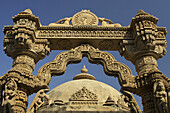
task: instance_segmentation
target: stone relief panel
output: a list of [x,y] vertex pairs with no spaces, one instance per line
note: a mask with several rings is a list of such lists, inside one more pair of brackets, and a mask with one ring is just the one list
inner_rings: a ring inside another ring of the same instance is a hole
[[76,101],[81,100],[79,101],[83,100],[81,101],[86,100],[97,101],[97,95],[96,95],[89,90],[85,87],[82,88],[82,89],[78,91],[74,94],[71,96],[70,101]]
[[69,100],[71,105],[97,105],[98,98],[97,100],[97,95],[92,92],[85,87],[84,87],[78,91],[71,96]]
[[50,101],[49,96],[45,93],[49,91],[49,89],[42,89],[40,90],[39,90],[34,98],[34,99],[31,104],[26,113],[34,113],[41,107],[45,105],[50,105]]

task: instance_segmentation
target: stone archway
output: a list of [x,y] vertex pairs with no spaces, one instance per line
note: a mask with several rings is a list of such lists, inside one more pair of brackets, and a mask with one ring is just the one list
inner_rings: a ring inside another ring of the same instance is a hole
[[[111,54],[107,52],[103,52],[98,49],[96,49],[88,44],[84,44],[84,45],[79,46],[74,49],[68,50],[70,51],[63,52],[56,56],[56,58],[52,61],[51,62],[44,65],[39,69],[37,76],[38,78],[48,84],[49,84],[51,80],[51,76],[53,76],[62,75],[65,71],[68,64],[73,63],[77,63],[81,61],[83,57],[88,57],[89,62],[103,65],[105,73],[110,76],[118,77],[120,85],[123,87],[125,87],[128,83],[128,86],[135,87],[135,83],[134,85],[135,79],[133,78],[135,78],[132,74],[131,69],[130,71],[129,67],[124,64],[117,62],[115,58]],[[129,85],[130,84],[132,85]]]
[[[23,92],[19,94],[19,99],[24,93],[26,98],[31,94],[40,90],[44,95],[46,91],[40,89],[48,88],[52,76],[56,76],[64,73],[68,64],[71,63],[77,63],[81,61],[82,57],[87,57],[91,63],[102,64],[107,75],[117,77],[121,86],[121,91],[123,94],[128,96],[132,107],[137,106],[134,101],[131,92],[142,97],[142,101],[144,112],[148,113],[157,111],[163,113],[164,113],[163,109],[170,109],[169,105],[170,101],[170,87],[169,83],[170,79],[158,69],[157,60],[166,54],[166,37],[167,31],[165,27],[160,27],[156,25],[158,20],[159,19],[141,10],[139,10],[136,16],[132,20],[129,26],[122,26],[118,23],[114,23],[109,19],[97,17],[97,16],[88,10],[83,10],[72,17],[62,19],[54,23],[52,23],[47,26],[41,26],[40,23],[39,18],[32,14],[32,10],[28,9],[21,12],[13,18],[14,24],[15,25],[5,26],[3,31],[5,35],[4,40],[4,52],[10,57],[14,59],[12,67],[3,77],[0,77],[0,91],[8,90],[4,88],[5,84],[12,79],[16,82],[18,87],[13,98],[17,96],[17,92]],[[60,54],[51,62],[46,64],[40,68],[37,76],[33,76],[32,73],[36,63],[50,53],[50,50],[70,50]],[[138,75],[133,76],[130,69],[125,65],[116,61],[114,57],[109,53],[100,51],[101,50],[119,51],[121,55],[134,64]],[[15,101],[11,109],[15,112],[22,110],[24,113],[27,109],[22,107],[27,105],[28,100],[23,100],[22,97],[19,101]],[[0,97],[0,101],[11,95],[3,95],[1,92]],[[164,99],[165,96],[159,96],[162,92],[169,95]],[[86,18],[82,21],[78,21],[84,17],[91,18],[88,22]],[[167,105],[158,110],[157,106]],[[161,91],[156,87],[162,87]],[[100,20],[101,25],[97,24]],[[163,98],[165,102],[161,102]],[[4,100],[8,102],[8,99]]]

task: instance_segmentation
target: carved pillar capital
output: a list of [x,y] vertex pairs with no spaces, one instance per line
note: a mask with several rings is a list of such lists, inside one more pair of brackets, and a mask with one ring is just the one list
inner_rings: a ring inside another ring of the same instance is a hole
[[[167,32],[165,27],[157,27],[156,24],[158,20],[159,19],[147,13],[142,10],[139,10],[136,16],[133,18],[132,19],[130,26],[133,32],[133,37],[134,41],[130,42],[123,40],[120,43],[120,54],[124,56],[127,60],[131,61],[136,67],[137,72],[141,71],[140,66],[141,65],[148,64],[153,66],[154,64],[154,67],[158,67],[157,66],[156,60],[164,56],[166,52],[166,41],[165,36]],[[138,63],[142,63],[143,61],[143,64],[138,65]]]
[[4,35],[5,33],[4,41],[4,50],[6,54],[14,59],[19,55],[26,55],[31,57],[36,61],[34,62],[38,62],[38,60],[42,59],[51,52],[50,51],[49,44],[51,43],[46,39],[36,39],[36,32],[39,27],[40,27],[40,23],[38,17],[35,17],[29,9],[26,10],[13,17],[14,25],[12,26],[5,26],[4,29]]

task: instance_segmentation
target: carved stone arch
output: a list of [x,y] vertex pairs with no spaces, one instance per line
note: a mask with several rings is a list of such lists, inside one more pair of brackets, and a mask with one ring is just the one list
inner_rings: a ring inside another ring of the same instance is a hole
[[52,61],[44,65],[39,69],[37,77],[41,80],[42,80],[46,83],[49,84],[51,80],[51,76],[53,76],[62,75],[65,71],[68,64],[73,63],[79,63],[82,59],[84,57],[88,57],[89,62],[92,63],[99,64],[103,65],[104,71],[107,75],[111,76],[118,77],[120,85],[126,87],[128,83],[129,84],[132,84],[127,86],[129,86],[134,87],[135,78],[132,74],[131,69],[130,71],[129,67],[124,64],[117,62],[115,58],[111,54],[107,52],[103,52],[98,49],[96,49],[93,47],[87,44],[85,44],[80,46],[79,46],[74,49],[68,50],[70,51],[63,52],[56,56],[56,58]]

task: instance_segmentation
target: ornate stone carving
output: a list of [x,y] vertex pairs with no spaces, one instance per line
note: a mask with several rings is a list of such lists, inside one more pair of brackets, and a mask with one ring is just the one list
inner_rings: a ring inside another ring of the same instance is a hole
[[125,65],[116,61],[114,57],[109,53],[100,51],[87,44],[85,45],[83,45],[79,46],[74,49],[72,49],[69,51],[61,53],[51,62],[46,64],[40,68],[37,75],[39,79],[43,81],[48,84],[50,83],[51,79],[51,74],[52,76],[56,75],[60,75],[65,72],[66,68],[66,65],[70,63],[74,63],[80,62],[83,56],[87,56],[88,57],[90,62],[95,63],[99,63],[103,65],[104,66],[104,70],[107,75],[114,76],[119,78],[120,85],[126,87],[131,87],[135,88],[135,83],[134,85],[135,79],[135,78],[132,74],[130,69]]
[[143,71],[148,72],[148,70],[153,69],[155,69],[156,70],[158,66],[157,61],[153,56],[144,56],[146,57],[142,57],[136,60],[135,64],[136,70],[137,72],[141,72],[138,74],[143,73],[145,72]]
[[[157,59],[161,58],[166,52],[166,41],[165,37],[167,32],[165,27],[157,27],[156,24],[158,20],[157,18],[141,10],[137,14],[132,20],[131,24],[127,27],[123,27],[119,24],[114,24],[111,20],[104,18],[99,18],[94,14],[88,10],[83,10],[72,17],[59,20],[59,21],[48,26],[41,26],[38,18],[33,15],[31,10],[28,9],[13,17],[14,26],[4,26],[4,50],[6,54],[14,59],[13,68],[2,77],[0,77],[0,90],[4,90],[4,99],[2,103],[4,112],[18,112],[22,113],[25,112],[27,104],[27,95],[34,93],[43,88],[47,88],[52,76],[64,74],[67,64],[80,62],[83,56],[88,57],[89,61],[92,63],[102,64],[107,75],[118,77],[121,86],[127,96],[127,100],[133,112],[140,112],[136,103],[133,97],[129,92],[130,91],[142,97],[144,108],[144,112],[148,113],[158,111],[162,113],[167,112],[167,106],[166,93],[168,93],[168,101],[169,103],[170,80],[157,69]],[[33,76],[32,73],[36,62],[43,58],[50,53],[50,50],[55,50],[58,49],[63,50],[72,49],[59,55],[51,62],[46,64],[39,69],[37,76]],[[112,55],[106,52],[99,51],[99,49],[106,50],[119,50],[121,55],[134,64],[138,73],[136,77],[132,75],[130,69],[125,65],[116,61]],[[16,86],[16,89],[10,88],[12,86]],[[10,106],[7,105],[6,102],[10,102]],[[42,106],[41,102],[36,106]],[[101,25],[97,25],[100,20]],[[2,100],[2,92],[1,94],[1,102]],[[78,45],[83,44],[85,45],[78,46]],[[11,110],[7,108],[12,107]],[[33,107],[30,109],[37,109]],[[79,104],[78,102],[73,104]]]
[[12,113],[13,108],[12,110],[12,108],[15,104],[17,89],[17,85],[15,81],[13,80],[11,80],[7,82],[5,86],[4,96],[4,100],[2,104],[3,108],[3,112],[6,113]]
[[126,102],[128,102],[128,105],[131,109],[131,113],[142,113],[142,112],[139,107],[135,99],[132,94],[128,91],[127,91],[122,88],[121,87],[121,92],[126,96],[125,101]]
[[70,24],[71,19],[72,21],[72,17],[68,18],[67,17],[65,18],[60,20],[55,23],[52,23],[48,25],[50,26],[69,26]]
[[44,94],[50,90],[48,89],[40,89],[42,90],[38,91],[33,101],[28,109],[26,113],[33,113],[37,110],[44,105],[49,105],[50,104],[50,100],[48,95]]
[[[28,103],[28,95],[29,95],[36,92],[40,89],[43,88],[47,88],[48,86],[41,81],[35,76],[32,75],[32,71],[34,70],[35,64],[37,62],[41,59],[45,57],[50,52],[49,45],[49,41],[46,39],[36,39],[36,37],[35,33],[37,29],[40,25],[38,18],[33,15],[31,11],[31,10],[28,9],[24,11],[13,17],[14,25],[13,24],[13,29],[9,31],[4,31],[5,35],[4,42],[4,49],[7,55],[13,58],[14,59],[13,64],[13,68],[7,72],[4,76],[0,78],[0,84],[2,87],[2,89],[5,89],[4,94],[4,98],[2,104],[4,113],[23,113],[26,111]],[[15,86],[16,88],[15,90],[10,87]]]
[[[14,59],[19,55],[24,54],[34,58],[34,59],[36,62],[40,59],[44,58],[45,56],[49,54],[50,50],[49,45],[49,43],[47,39],[43,39],[47,42],[45,43],[36,43],[38,42],[36,38],[36,34],[35,33],[38,27],[39,28],[40,26],[39,19],[32,14],[30,10],[27,9],[26,11],[20,13],[14,17],[13,18],[14,23],[13,28],[13,29],[9,31],[5,31],[4,29],[5,36],[4,41],[4,50],[8,56],[12,57]],[[31,13],[28,13],[29,12]]]
[[70,97],[69,101],[70,101],[72,105],[86,105],[95,104],[93,105],[97,104],[98,98],[97,100],[97,95],[88,90],[86,87],[83,87],[82,89],[78,91]]
[[82,101],[86,100],[91,101],[97,101],[97,95],[96,95],[90,91],[85,87],[82,88],[82,89],[78,91],[74,94],[73,94],[69,100],[72,101]]
[[21,19],[19,20],[14,23],[14,27],[15,26],[28,25],[26,26],[34,29],[35,29],[36,25],[36,23],[30,20],[26,19]]
[[164,86],[163,82],[159,81],[157,82],[155,82],[154,85],[154,93],[153,91],[154,95],[155,109],[156,113],[169,113],[167,99],[167,94],[165,90],[165,86]]
[[18,90],[18,88],[16,82],[12,79],[8,81],[5,86],[4,96],[2,104],[3,107],[2,108],[3,113],[21,113],[25,112],[28,102],[27,94],[25,92]]
[[121,27],[121,25],[117,23],[116,24],[111,21],[111,20],[104,18],[99,18],[99,20],[102,26],[113,27]]
[[[33,70],[34,70],[35,64],[34,59],[30,57],[25,55],[20,55],[22,56],[17,56],[17,57],[14,61],[12,66],[15,67],[15,65],[21,64],[25,64],[29,65],[32,69]],[[25,68],[29,69],[28,67]],[[30,71],[32,70],[28,70]]]
[[58,30],[39,30],[37,31],[38,35],[37,34],[38,38],[50,37],[54,38],[59,37],[75,37],[79,39],[81,37],[112,37],[114,39],[122,39],[122,37],[124,37],[128,39],[129,38],[132,36],[131,31],[120,31],[114,30],[110,31],[109,29],[109,31],[102,29],[104,30],[100,29],[97,29],[93,31],[85,30],[86,29],[82,30],[75,30],[77,29],[65,30],[60,29]]
[[[67,18],[69,17],[67,17],[58,21],[55,23],[51,23],[50,22],[49,27],[69,27],[76,26],[80,27],[78,28],[88,26],[88,27],[92,26],[90,27],[94,26],[98,26],[98,22],[102,23],[101,24],[100,28],[101,27],[121,27],[121,25],[117,23],[113,23],[111,20],[104,18],[99,18],[89,10],[83,10],[77,13],[72,17]],[[70,23],[72,20],[72,25],[70,25]]]
[[[157,27],[156,24],[158,20],[156,17],[149,15],[151,14],[146,13],[142,10],[139,10],[139,11],[135,17],[133,18],[131,23],[130,28],[133,29],[133,36],[134,42],[130,43],[128,43],[124,40],[120,42],[120,53],[128,60],[132,62],[135,66],[138,73],[136,77],[137,90],[129,90],[136,94],[140,95],[142,98],[143,103],[144,107],[144,112],[148,113],[151,112],[155,112],[156,110],[154,103],[153,92],[153,86],[154,82],[160,79],[162,79],[167,85],[169,80],[159,71],[157,63],[157,59],[161,58],[166,52],[166,41],[165,37],[166,33],[167,33],[166,28],[161,27]],[[165,86],[169,87],[168,85]]]
[[130,26],[133,30],[133,34],[134,44],[126,43],[126,41],[122,41],[120,44],[121,48],[120,49],[120,53],[125,56],[126,59],[132,61],[135,65],[136,59],[137,59],[143,55],[148,56],[146,55],[155,57],[155,59],[161,58],[166,52],[166,41],[165,37],[166,33],[167,33],[166,28],[161,27],[157,27],[156,24],[158,19],[156,17],[149,15],[151,14],[146,13],[142,10],[139,10],[138,14],[133,18]]
[[81,10],[83,11],[79,12],[73,16],[72,23],[74,25],[98,25],[98,19],[96,15],[91,12],[89,11],[91,10]]

